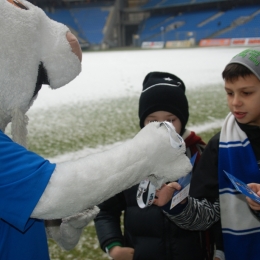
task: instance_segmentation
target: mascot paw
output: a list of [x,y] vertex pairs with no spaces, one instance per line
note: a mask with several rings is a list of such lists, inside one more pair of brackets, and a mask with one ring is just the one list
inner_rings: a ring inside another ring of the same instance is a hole
[[79,229],[84,227],[89,224],[88,223],[94,219],[99,212],[99,208],[97,206],[93,206],[95,207],[86,210],[82,212],[76,214],[72,216],[67,217],[62,219],[62,224],[60,225],[69,225],[74,228],[77,229]]
[[[185,144],[183,140],[177,133],[171,123],[165,122],[153,122],[144,127],[134,138],[135,147],[139,147],[139,150],[143,152],[142,158],[147,158],[148,162],[146,162],[145,166],[148,171],[149,175],[143,177],[145,180],[147,177],[156,188],[160,188],[162,184],[171,181],[175,181],[184,176],[190,172],[192,167],[189,158],[185,155],[186,149]],[[139,171],[145,174],[148,173],[144,171]]]
[[59,245],[61,247],[66,250],[70,250],[74,248],[77,244],[79,240],[83,230],[96,216],[99,212],[99,207],[95,206],[82,212],[81,212],[69,217],[67,217],[61,220],[53,220],[45,221],[46,229],[49,238],[51,238],[56,241]]

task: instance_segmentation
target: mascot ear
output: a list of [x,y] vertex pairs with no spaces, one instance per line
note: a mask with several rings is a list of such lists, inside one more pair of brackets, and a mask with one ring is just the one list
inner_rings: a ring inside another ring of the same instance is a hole
[[0,0],[1,4],[0,27],[0,36],[4,39],[1,43],[0,62],[1,66],[0,75],[0,129],[4,132],[8,123],[12,121],[12,132],[13,140],[18,143],[26,146],[27,125],[28,119],[26,113],[36,98],[42,84],[47,84],[54,89],[64,86],[74,79],[81,71],[81,61],[82,55],[80,47],[76,38],[65,25],[52,20],[47,16],[43,10],[24,0]]
[[39,13],[41,20],[40,25],[39,36],[41,40],[41,56],[40,58],[43,65],[47,72],[49,84],[51,88],[57,88],[61,87],[65,85],[73,79],[80,73],[81,69],[81,50],[79,46],[76,38],[69,30],[65,25],[56,22],[47,17],[47,16],[42,10]]

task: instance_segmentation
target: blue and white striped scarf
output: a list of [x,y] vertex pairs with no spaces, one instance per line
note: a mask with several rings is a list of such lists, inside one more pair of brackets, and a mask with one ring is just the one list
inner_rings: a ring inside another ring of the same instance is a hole
[[253,149],[247,136],[240,128],[233,115],[230,112],[226,118],[220,134],[218,176],[219,174],[219,189],[220,201],[221,217],[225,254],[227,260],[241,259],[242,260],[260,260],[260,222],[255,215],[251,212],[249,207],[245,200],[245,196],[236,191],[233,185],[222,170],[224,170],[246,183],[252,183],[250,182],[260,183],[260,173]]

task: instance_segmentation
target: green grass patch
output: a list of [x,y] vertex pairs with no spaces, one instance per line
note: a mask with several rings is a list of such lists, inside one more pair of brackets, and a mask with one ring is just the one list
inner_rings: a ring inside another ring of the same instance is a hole
[[124,97],[117,99],[103,100],[95,102],[71,104],[42,111],[39,118],[38,111],[34,111],[30,114],[29,133],[29,149],[38,153],[46,157],[52,157],[69,152],[77,151],[86,147],[93,148],[102,145],[106,145],[131,138],[139,131],[137,116],[138,99],[135,97]]
[[224,91],[223,86],[219,85],[211,85],[213,86],[203,87],[203,88],[187,90],[187,95],[189,103],[189,108],[190,116],[188,126],[195,125],[199,125],[206,122],[213,122],[217,119],[224,119],[227,114],[229,110],[226,103],[226,95]]

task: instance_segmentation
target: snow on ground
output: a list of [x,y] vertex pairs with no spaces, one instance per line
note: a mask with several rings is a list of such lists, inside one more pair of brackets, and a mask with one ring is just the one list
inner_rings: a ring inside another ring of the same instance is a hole
[[[75,103],[82,101],[92,101],[109,98],[115,98],[130,95],[139,95],[142,88],[142,82],[146,74],[152,71],[165,71],[178,75],[185,83],[187,89],[198,88],[206,85],[223,83],[221,76],[222,71],[231,58],[246,48],[228,48],[224,47],[214,48],[208,48],[175,49],[167,50],[152,50],[118,51],[92,52],[83,53],[82,72],[77,78],[67,85],[57,90],[51,90],[48,86],[43,86],[41,91],[31,110],[36,112],[39,109],[48,108],[54,106],[60,106],[64,104]],[[100,147],[96,149],[86,149],[73,153],[67,154],[51,159],[53,161],[61,161],[69,159],[75,159],[90,153],[101,151],[110,147]],[[190,129],[199,133],[211,128],[220,126],[223,121],[219,120],[209,124],[191,127]]]
[[201,87],[213,83],[222,83],[221,73],[225,66],[232,57],[245,48],[214,48],[209,48],[172,49],[166,50],[152,50],[120,51],[92,52],[83,53],[82,71],[79,76],[67,85],[57,90],[52,90],[47,86],[43,86],[36,101],[32,109],[41,109],[48,106],[58,106],[62,104],[75,103],[79,101],[97,100],[103,98],[118,97],[135,94],[139,95],[142,87],[142,82],[146,74],[152,71],[166,71],[177,75],[185,82],[187,89]]

